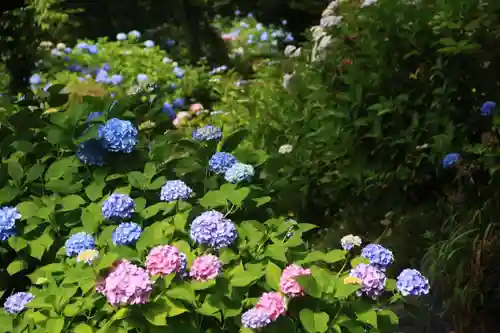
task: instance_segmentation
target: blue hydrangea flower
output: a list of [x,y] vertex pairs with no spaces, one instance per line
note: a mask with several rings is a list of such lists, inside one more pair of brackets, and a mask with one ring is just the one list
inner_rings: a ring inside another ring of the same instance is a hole
[[383,270],[388,266],[394,261],[393,252],[378,244],[373,244],[373,243],[365,246],[362,251],[361,256],[369,260],[370,264]]
[[235,10],[234,14],[237,16],[239,16],[241,13],[241,11],[239,10]]
[[81,50],[85,50],[87,49],[89,45],[85,42],[81,42],[77,44],[76,47],[76,48]]
[[141,35],[141,33],[140,32],[136,30],[133,30],[128,33],[128,36],[133,38],[135,39],[139,39]]
[[185,100],[181,97],[177,98],[173,103],[173,106],[176,108],[180,109],[181,108],[185,105]]
[[164,185],[161,190],[160,199],[167,202],[171,202],[177,200],[186,200],[190,198],[193,193],[192,189],[185,184],[182,180],[170,180],[172,181],[167,181]]
[[253,166],[237,162],[232,166],[225,171],[224,177],[227,182],[234,183],[238,183],[244,181],[250,181],[254,175],[255,172]]
[[176,77],[180,79],[181,78],[184,76],[184,70],[178,67],[174,67],[173,69],[173,73],[177,76]]
[[165,101],[162,108],[162,112],[163,112],[167,113],[170,117],[171,119],[175,118],[175,111],[173,105],[166,101],[166,103]]
[[122,41],[127,39],[127,35],[124,33],[119,33],[116,35],[116,39],[119,41]]
[[100,127],[98,133],[103,142],[103,147],[109,151],[114,152],[118,152],[131,153],[134,147],[138,142],[138,129],[129,121],[122,120],[114,118],[107,121],[104,125]]
[[271,323],[271,319],[267,313],[267,312],[261,309],[257,308],[252,308],[242,314],[241,320],[242,324],[245,328],[254,329],[260,329],[270,324]]
[[102,69],[100,69],[97,73],[95,80],[96,82],[100,83],[104,83],[108,81],[108,72]]
[[143,229],[137,224],[132,222],[125,222],[118,225],[114,231],[112,235],[112,240],[114,245],[126,245],[135,243],[139,238]]
[[224,152],[215,152],[217,153],[213,154],[209,161],[208,165],[210,170],[218,174],[223,174],[231,167],[236,163],[237,163],[237,159],[231,154]]
[[164,64],[167,64],[172,62],[172,60],[168,57],[164,57],[162,61]]
[[267,41],[269,37],[268,34],[268,32],[263,32],[260,36],[260,40],[263,41]]
[[87,165],[94,165],[101,166],[105,165],[108,152],[104,149],[100,140],[94,139],[90,139],[79,144],[76,151],[76,155],[80,162]]
[[70,237],[65,243],[65,247],[67,257],[76,256],[82,251],[95,248],[95,241],[93,237],[89,234],[85,232],[79,232],[70,236]]
[[155,46],[155,45],[154,41],[150,40],[148,40],[144,42],[144,46],[147,48],[151,48]]
[[98,49],[97,45],[89,45],[87,48],[87,52],[90,54],[96,54],[98,53]]
[[404,296],[412,295],[413,296],[418,296],[428,294],[430,290],[429,280],[423,276],[418,270],[412,269],[404,269],[397,278],[396,286],[398,291]]
[[187,267],[187,257],[184,252],[180,252],[179,256],[181,264],[180,263],[180,267],[176,275],[183,279],[187,277],[189,273],[188,274]]
[[496,106],[496,103],[492,101],[488,101],[484,103],[481,108],[481,115],[484,116],[489,116],[492,114],[493,110]]
[[30,77],[29,81],[31,85],[39,85],[41,82],[41,76],[38,74],[34,74]]
[[355,267],[351,270],[349,276],[359,279],[362,287],[357,292],[357,296],[365,295],[371,297],[375,299],[383,293],[387,280],[386,276],[384,271],[373,265],[361,263]]
[[225,218],[223,214],[215,210],[211,210],[203,213],[193,220],[190,229],[190,237],[197,243],[207,245],[213,248],[218,249],[231,245],[236,239],[238,235],[234,223],[230,220]]
[[168,47],[175,45],[176,41],[171,39],[167,40],[167,46],[170,46]]
[[108,82],[112,84],[113,85],[119,85],[123,80],[123,76],[118,74],[115,74],[110,77]]
[[73,53],[72,52],[72,49],[69,47],[64,48],[64,53],[69,54]]
[[141,74],[143,73],[137,75],[137,81],[141,83],[141,82],[145,82],[149,79],[148,78],[146,74]]
[[0,230],[11,230],[15,228],[16,222],[18,220],[21,218],[21,214],[18,212],[17,208],[8,206],[5,206],[0,208]]
[[104,63],[101,67],[101,69],[102,69],[108,72],[110,71],[111,67],[108,63]]
[[294,41],[294,37],[293,36],[291,33],[287,33],[285,37],[285,41],[289,42]]
[[133,199],[129,196],[125,194],[117,193],[113,193],[103,202],[101,207],[102,213],[105,219],[123,219],[130,218],[135,211],[135,203]]
[[220,140],[222,137],[222,131],[218,128],[214,126],[210,125],[205,126],[197,129],[193,131],[192,135],[193,139],[200,141]]
[[459,153],[448,153],[443,159],[442,164],[443,168],[450,168],[456,164],[460,159],[460,157],[461,157]]
[[261,23],[257,23],[256,26],[257,31],[258,30],[262,30],[263,28],[263,24]]
[[26,305],[34,299],[34,295],[28,292],[17,292],[7,298],[4,304],[4,307],[7,312],[12,315],[17,314],[21,312],[25,309]]
[[12,229],[5,229],[7,230],[0,229],[0,241],[4,241],[11,237],[16,235],[16,229],[14,228]]

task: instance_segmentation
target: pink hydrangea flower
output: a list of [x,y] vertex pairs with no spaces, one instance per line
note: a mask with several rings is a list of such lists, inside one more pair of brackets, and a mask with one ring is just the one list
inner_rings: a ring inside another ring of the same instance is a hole
[[267,293],[263,293],[258,302],[256,308],[264,310],[273,321],[277,319],[278,317],[286,312],[286,304],[285,299],[281,293],[275,292],[269,292]]
[[213,279],[218,275],[222,268],[222,263],[216,256],[208,254],[210,255],[204,255],[199,257],[195,259],[192,265],[190,272],[190,277],[196,280],[201,281],[207,281]]
[[191,113],[193,113],[197,114],[203,110],[204,108],[202,104],[200,103],[193,103],[195,104],[191,104],[189,109]]
[[103,292],[106,296],[109,303],[113,306],[131,304],[145,304],[147,301],[152,289],[153,282],[146,270],[133,264],[126,260],[122,260],[106,278]]
[[179,127],[183,124],[184,120],[184,119],[189,118],[190,114],[189,113],[185,111],[182,111],[178,113],[176,117],[173,121],[173,125],[178,128]]
[[282,292],[291,297],[295,297],[304,295],[303,289],[300,284],[294,279],[299,276],[311,275],[310,269],[305,269],[297,265],[293,264],[285,268],[280,279],[280,288]]
[[223,40],[228,41],[232,41],[236,40],[236,36],[235,36],[231,34],[222,34],[222,36],[221,36]]
[[168,245],[161,245],[153,248],[149,253],[146,260],[146,268],[148,272],[152,275],[168,275],[175,272],[178,272],[181,266],[180,251],[176,247]]

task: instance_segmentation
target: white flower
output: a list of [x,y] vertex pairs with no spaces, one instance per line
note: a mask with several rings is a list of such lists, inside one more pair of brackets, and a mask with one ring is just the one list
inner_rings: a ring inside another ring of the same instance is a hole
[[359,247],[362,243],[362,241],[360,237],[359,236],[355,236],[351,234],[350,234],[343,237],[342,237],[341,241],[341,245],[344,249],[345,250],[349,250],[356,246]]
[[240,55],[244,54],[244,50],[243,47],[240,47],[234,50],[235,53]]
[[289,89],[288,88],[290,81],[294,74],[292,73],[290,74],[286,73],[283,77],[283,86],[285,89]]
[[371,5],[377,2],[377,0],[364,0],[362,4],[361,3],[361,7],[366,7]]
[[301,48],[298,48],[292,45],[287,45],[284,51],[285,56],[290,57],[296,57],[300,56],[301,52]]
[[292,152],[293,148],[293,146],[289,144],[285,144],[281,146],[280,145],[278,152],[281,154],[287,154]]
[[320,24],[321,26],[326,28],[334,26],[338,26],[341,22],[342,20],[342,16],[327,16],[322,18]]
[[331,1],[324,11],[323,10],[322,17],[324,17],[334,15],[335,10],[338,6],[339,4],[339,0],[333,0],[335,1]]
[[60,50],[64,50],[66,48],[66,44],[62,43],[58,43],[56,46],[57,49]]
[[164,57],[162,61],[163,61],[164,64],[167,64],[173,61],[168,57]]
[[319,26],[315,26],[311,28],[312,33],[313,37],[314,40],[317,41],[324,36],[326,36],[326,32],[324,31],[323,27]]

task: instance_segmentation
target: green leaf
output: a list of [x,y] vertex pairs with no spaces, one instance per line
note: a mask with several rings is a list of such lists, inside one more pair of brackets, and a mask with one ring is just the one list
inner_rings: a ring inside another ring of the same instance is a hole
[[13,160],[8,163],[8,173],[11,178],[12,179],[17,182],[21,181],[24,176],[24,171],[20,163],[16,160]]
[[299,314],[299,317],[302,324],[306,331],[310,333],[316,333],[316,330],[314,320],[314,315],[313,311],[307,308],[306,309],[302,309]]
[[227,198],[219,191],[208,191],[199,201],[200,205],[207,209],[219,207],[228,205],[227,204]]
[[399,319],[397,315],[393,312],[389,310],[383,309],[382,309],[377,312],[378,318],[378,328],[379,326],[381,332],[393,332],[399,323]]
[[328,263],[335,263],[346,259],[346,256],[347,252],[345,251],[336,249],[329,252],[325,255],[324,261]]
[[357,265],[361,263],[368,264],[370,263],[369,260],[363,257],[358,256],[358,257],[353,258],[351,261],[351,267],[353,268],[357,266]]
[[27,172],[26,178],[26,182],[31,182],[40,178],[43,173],[45,169],[45,165],[41,164],[35,164],[29,168]]
[[167,326],[166,320],[168,313],[168,305],[164,299],[161,299],[155,302],[147,304],[144,313],[144,315],[148,322],[149,322],[155,326]]
[[158,176],[150,185],[149,183],[148,189],[151,190],[156,190],[161,188],[166,182],[166,177],[164,176]]
[[140,214],[144,219],[148,219],[156,215],[162,210],[164,215],[165,214],[171,211],[175,208],[175,203],[160,202],[149,206],[140,212]]
[[61,211],[71,211],[76,209],[86,203],[84,199],[81,197],[77,195],[69,195],[67,196],[62,198],[61,201],[62,209],[59,210]]
[[65,320],[64,322],[64,318],[50,318],[47,322],[46,327],[47,331],[53,333],[60,333],[62,330],[64,326]]
[[145,189],[149,184],[149,179],[140,172],[138,171],[132,171],[127,174],[127,177],[129,182],[131,186],[140,189]]
[[7,270],[7,271],[11,276],[27,268],[27,265],[25,261],[21,260],[14,260],[8,265]]
[[373,307],[370,304],[362,302],[357,302],[352,304],[352,306],[358,320],[364,323],[371,325],[371,326],[376,328],[378,327],[377,318],[377,313]]
[[272,199],[272,198],[268,196],[263,196],[265,197],[261,197],[253,199],[256,203],[256,207],[260,207],[265,204],[271,201]]
[[35,202],[31,201],[25,201],[19,204],[18,204],[16,208],[17,208],[23,219],[27,220],[28,219],[36,215],[38,212],[40,208]]
[[386,291],[395,291],[396,289],[396,280],[394,279],[387,279],[387,280],[385,288]]
[[77,166],[78,164],[76,157],[72,156],[70,157],[63,158],[57,160],[50,165],[45,174],[45,181],[47,182],[52,179],[55,179],[60,178],[72,168]]
[[95,201],[103,197],[103,190],[106,184],[102,181],[94,181],[85,188],[85,193],[87,196],[91,201]]
[[342,278],[338,278],[335,282],[335,290],[334,297],[340,299],[345,299],[356,292],[362,286],[358,285],[348,284],[344,283],[344,279]]
[[155,176],[157,171],[155,163],[149,162],[145,164],[144,171],[143,175],[148,179],[148,182]]
[[194,291],[193,290],[190,286],[191,285],[182,285],[184,286],[177,287],[167,290],[166,295],[171,298],[175,299],[184,300],[194,304],[196,300]]
[[223,264],[229,264],[230,262],[239,258],[239,255],[232,250],[228,248],[223,248],[219,250],[219,258]]
[[251,285],[253,283],[263,276],[265,272],[263,271],[248,271],[242,270],[237,272],[231,277],[230,284],[235,287],[243,287]]
[[108,252],[100,259],[98,265],[97,264],[97,269],[100,270],[108,268],[112,266],[115,261],[119,259],[119,257],[116,253],[112,252]]
[[282,272],[281,268],[273,263],[273,262],[269,261],[266,268],[266,282],[270,287],[276,291],[280,291],[280,279]]
[[17,187],[7,185],[1,189],[0,190],[0,205],[4,203],[8,203],[14,199],[23,192],[22,190]]
[[100,205],[96,203],[92,203],[82,210],[81,216],[81,220],[85,231],[93,234],[97,232],[101,223],[103,220],[103,218]]
[[272,244],[267,247],[264,253],[264,256],[286,263],[288,261],[286,255],[286,248],[284,245],[280,244]]
[[225,138],[222,145],[221,151],[228,152],[233,152],[248,134],[248,131],[245,129],[241,129],[234,132]]
[[305,293],[315,298],[320,298],[322,293],[320,285],[317,282],[313,276],[300,276],[295,278],[297,282],[301,285],[304,290]]
[[83,323],[79,323],[74,329],[73,327],[73,332],[76,333],[93,333],[93,332],[92,328],[88,325]]
[[301,263],[307,263],[319,261],[326,261],[325,258],[325,253],[324,253],[320,251],[312,251],[307,254],[307,256],[302,261],[301,259]]

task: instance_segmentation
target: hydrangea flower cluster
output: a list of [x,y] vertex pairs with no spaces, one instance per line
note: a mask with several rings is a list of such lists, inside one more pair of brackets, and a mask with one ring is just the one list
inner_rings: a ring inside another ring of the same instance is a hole
[[114,245],[127,245],[135,243],[139,238],[142,232],[142,228],[136,223],[130,222],[125,222],[118,225],[115,229],[112,235],[112,241]]
[[99,253],[97,250],[93,249],[88,249],[81,251],[77,256],[77,262],[85,262],[85,263],[90,265],[93,261],[99,257]]
[[153,282],[150,278],[148,273],[144,269],[133,264],[126,260],[121,260],[105,279],[101,286],[102,293],[106,296],[109,303],[114,306],[132,304],[145,304],[148,300],[150,294],[152,290]]
[[175,272],[179,272],[181,270],[183,262],[182,263],[181,253],[176,247],[168,245],[161,245],[153,248],[149,253],[146,260],[146,268],[148,272],[152,275],[168,275]]
[[488,116],[492,115],[493,111],[493,110],[496,106],[496,103],[492,101],[488,101],[484,103],[481,108],[481,115],[484,116]]
[[232,183],[237,183],[245,181],[250,181],[253,177],[255,173],[253,166],[237,162],[227,169],[224,175],[225,181]]
[[28,292],[18,292],[8,297],[5,302],[4,305],[5,310],[10,314],[17,314],[21,312],[25,309],[26,305],[34,299],[34,295]]
[[172,181],[167,181],[161,189],[160,198],[162,200],[168,202],[179,200],[186,200],[191,197],[193,193],[192,189],[185,184],[182,180],[170,180]]
[[350,276],[361,280],[361,289],[357,291],[358,296],[365,295],[370,297],[375,298],[381,294],[384,290],[386,283],[387,279],[385,273],[374,265],[361,263],[354,268],[350,271]]
[[203,282],[214,279],[218,276],[222,269],[222,264],[220,259],[213,255],[209,254],[207,255],[203,255],[195,259],[191,267],[189,275],[195,280]]
[[443,159],[442,164],[443,168],[450,168],[454,166],[459,162],[461,157],[459,153],[448,153]]
[[138,129],[129,121],[121,120],[116,118],[112,118],[99,128],[98,134],[103,143],[103,147],[109,151],[116,152],[131,153],[133,149],[138,142]]
[[243,313],[241,319],[243,327],[254,329],[259,329],[264,327],[270,324],[271,320],[265,309],[253,308]]
[[105,165],[106,160],[107,156],[107,151],[103,147],[101,141],[96,139],[90,139],[79,144],[76,151],[76,155],[79,160],[83,163],[87,165],[92,165],[101,166]]
[[430,285],[428,279],[423,276],[418,270],[412,269],[404,269],[397,278],[396,286],[398,291],[404,296],[410,295],[415,296],[425,295],[429,293],[430,289]]
[[355,236],[351,234],[344,236],[341,240],[341,245],[344,250],[348,251],[355,247],[357,247],[361,246],[362,242],[361,238],[359,236]]
[[185,253],[181,252],[180,252],[179,256],[180,260],[180,267],[177,273],[179,277],[183,279],[188,277],[189,275],[189,273],[187,271],[187,266],[188,262],[187,261],[187,257]]
[[218,249],[231,245],[236,239],[238,235],[234,223],[230,220],[225,218],[223,214],[215,210],[211,210],[203,213],[194,219],[191,225],[190,232],[190,237],[197,243],[207,245],[213,248]]
[[394,260],[393,252],[378,244],[369,244],[364,247],[362,251],[361,256],[369,260],[370,264],[384,271]]
[[214,126],[210,125],[205,126],[197,129],[193,131],[192,135],[193,139],[197,140],[198,141],[209,141],[214,140],[219,141],[222,137],[222,131],[218,128]]
[[282,275],[280,279],[280,288],[283,293],[290,297],[296,297],[304,295],[304,291],[300,284],[294,278],[301,276],[311,275],[311,269],[305,269],[297,265],[293,264],[287,267],[283,270]]
[[16,234],[16,221],[20,219],[21,215],[15,207],[4,206],[0,208],[0,241],[6,240],[10,237]]
[[279,316],[283,315],[286,311],[286,301],[284,297],[280,293],[276,292],[268,292],[262,294],[255,308],[264,310],[272,321],[276,320]]
[[127,195],[118,193],[113,193],[103,202],[101,207],[103,215],[105,219],[121,219],[130,218],[135,211],[135,203],[133,199]]
[[215,152],[217,153],[213,154],[209,161],[208,165],[210,170],[215,173],[218,174],[223,174],[236,163],[237,163],[237,161],[236,157],[231,154],[224,152]]
[[93,237],[89,234],[85,232],[79,232],[70,236],[70,238],[65,242],[65,246],[66,254],[69,257],[79,255],[82,251],[95,248],[95,241]]

